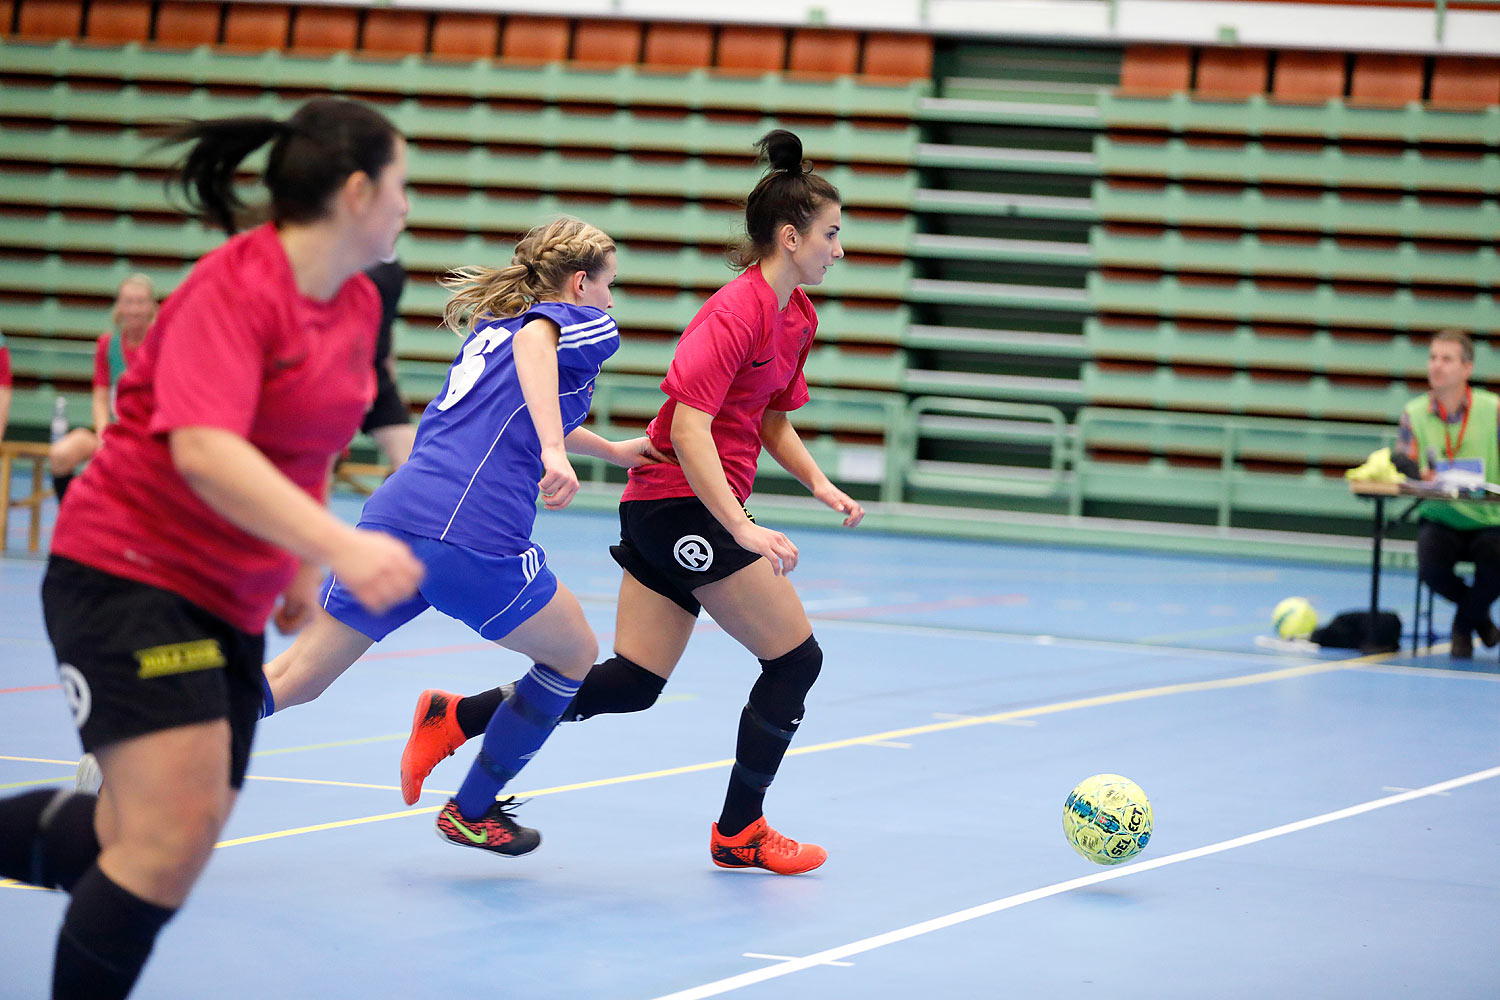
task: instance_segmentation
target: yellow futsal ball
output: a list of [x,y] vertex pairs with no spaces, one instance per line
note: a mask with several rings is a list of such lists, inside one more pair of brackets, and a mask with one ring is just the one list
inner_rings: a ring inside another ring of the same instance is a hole
[[1318,625],[1317,614],[1309,601],[1301,597],[1290,597],[1281,601],[1273,610],[1272,623],[1278,635],[1284,639],[1307,638]]
[[1063,824],[1065,836],[1077,853],[1096,864],[1114,865],[1133,858],[1145,848],[1151,836],[1153,825],[1153,814],[1151,804],[1139,786],[1128,778],[1114,774],[1097,774],[1082,781],[1070,792],[1065,802]]

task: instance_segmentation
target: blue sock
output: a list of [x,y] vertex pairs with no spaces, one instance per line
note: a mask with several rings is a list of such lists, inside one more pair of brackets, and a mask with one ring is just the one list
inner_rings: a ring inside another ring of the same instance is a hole
[[262,692],[263,700],[261,710],[258,718],[263,719],[273,714],[275,710],[275,703],[273,694],[268,679],[263,672],[261,678]]
[[491,807],[498,793],[524,766],[546,740],[577,692],[580,684],[541,664],[536,664],[517,683],[515,694],[496,709],[485,731],[479,753],[454,799],[465,819],[477,820]]

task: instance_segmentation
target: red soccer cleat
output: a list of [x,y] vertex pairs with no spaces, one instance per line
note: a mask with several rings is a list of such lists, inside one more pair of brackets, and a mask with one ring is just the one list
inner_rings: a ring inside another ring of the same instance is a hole
[[509,857],[516,857],[531,853],[539,846],[541,839],[538,831],[522,826],[515,821],[512,814],[518,804],[512,796],[495,802],[481,818],[472,821],[465,819],[452,798],[448,801],[438,815],[436,825],[440,838],[455,845],[476,848]]
[[761,817],[734,837],[723,837],[715,823],[711,831],[711,856],[714,863],[721,868],[761,868],[777,874],[790,875],[803,873],[819,867],[827,858],[827,850],[817,845],[799,843],[778,833]]
[[401,789],[404,800],[409,806],[416,803],[422,791],[423,782],[437,764],[460,748],[467,739],[456,721],[456,706],[461,696],[438,690],[426,690],[419,696],[413,719],[411,733],[403,751],[400,767]]

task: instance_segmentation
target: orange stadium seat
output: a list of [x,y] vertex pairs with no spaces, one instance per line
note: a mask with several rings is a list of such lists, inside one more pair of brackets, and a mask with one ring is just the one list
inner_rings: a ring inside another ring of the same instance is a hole
[[83,24],[83,6],[81,0],[24,0],[20,5],[16,34],[21,37],[45,39],[74,38],[81,36]]
[[431,53],[435,56],[464,59],[488,58],[497,54],[499,48],[500,24],[498,16],[486,14],[439,12],[434,17],[431,36]]
[[1434,60],[1430,89],[1429,102],[1432,106],[1469,109],[1500,104],[1500,59],[1469,57],[1454,57],[1438,56]]
[[643,27],[639,22],[591,20],[578,22],[575,28],[571,58],[580,63],[614,66],[634,65],[640,61]]
[[9,35],[11,31],[15,9],[14,3],[10,0],[0,0],[0,35]]
[[1345,92],[1345,57],[1343,53],[1287,50],[1278,53],[1272,87],[1272,95],[1276,100],[1290,102],[1322,102],[1332,98],[1341,98]]
[[711,65],[713,53],[713,29],[710,25],[670,22],[650,24],[646,30],[642,61],[646,66],[676,68],[705,67]]
[[787,33],[784,29],[742,26],[724,26],[720,31],[717,52],[717,65],[720,69],[735,71],[765,71],[778,72],[786,68],[787,52]]
[[791,39],[788,68],[793,73],[825,75],[847,75],[857,72],[859,52],[859,36],[853,31],[807,28],[796,30]]
[[1191,80],[1191,50],[1185,46],[1131,46],[1126,49],[1122,65],[1119,91],[1124,94],[1158,95],[1188,91]]
[[861,71],[863,75],[911,80],[932,78],[933,42],[931,36],[914,34],[869,33],[865,39]]
[[227,48],[257,51],[284,48],[288,43],[291,21],[291,7],[278,4],[231,3],[226,6],[222,44]]
[[350,7],[303,6],[298,8],[292,26],[292,48],[303,52],[318,53],[355,50],[358,42],[359,26],[357,9]]
[[1267,92],[1269,52],[1262,49],[1232,49],[1206,48],[1200,51],[1194,92],[1202,96],[1216,98],[1244,98]]
[[375,55],[398,56],[412,54],[422,54],[427,51],[430,15],[424,11],[373,8],[367,11],[360,47],[362,51]]
[[169,46],[191,46],[215,44],[219,38],[222,11],[219,3],[207,3],[200,0],[163,0],[158,7],[154,41],[158,44]]
[[86,34],[91,41],[108,43],[143,42],[149,40],[151,23],[151,0],[93,0],[88,11]]
[[1388,54],[1359,54],[1355,58],[1350,85],[1350,99],[1352,103],[1391,105],[1401,105],[1422,100],[1424,65],[1425,60],[1423,56]]
[[539,62],[557,62],[568,58],[571,37],[569,21],[561,18],[514,16],[507,18],[503,27],[500,52],[503,58],[509,60]]

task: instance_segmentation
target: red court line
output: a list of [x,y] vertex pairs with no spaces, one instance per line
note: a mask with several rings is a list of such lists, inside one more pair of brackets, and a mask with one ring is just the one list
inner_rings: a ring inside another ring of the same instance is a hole
[[0,694],[17,693],[35,691],[54,690],[60,688],[60,684],[49,684],[45,685],[28,686],[9,688],[0,688]]

